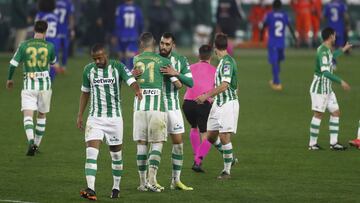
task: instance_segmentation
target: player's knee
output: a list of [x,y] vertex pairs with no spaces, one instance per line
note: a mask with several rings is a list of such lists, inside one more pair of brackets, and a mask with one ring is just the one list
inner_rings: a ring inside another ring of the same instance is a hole
[[315,117],[319,119],[322,119],[323,115],[323,113],[321,112],[316,112],[315,110],[314,114],[314,118]]
[[339,117],[340,115],[340,110],[337,110],[333,112],[332,111],[331,116],[335,117]]

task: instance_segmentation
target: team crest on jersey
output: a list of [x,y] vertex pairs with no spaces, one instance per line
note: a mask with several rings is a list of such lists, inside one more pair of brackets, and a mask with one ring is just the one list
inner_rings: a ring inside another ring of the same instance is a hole
[[111,85],[115,83],[115,78],[94,78],[93,80],[93,84],[96,85]]

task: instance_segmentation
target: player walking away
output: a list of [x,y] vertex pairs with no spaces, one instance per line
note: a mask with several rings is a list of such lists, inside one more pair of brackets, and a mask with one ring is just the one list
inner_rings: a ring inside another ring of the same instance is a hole
[[[187,121],[191,124],[190,137],[190,143],[191,141],[194,157],[194,163],[193,170],[197,171],[196,169],[196,165],[200,165],[201,159],[195,159],[199,156],[204,158],[210,149],[211,145],[206,138],[207,134],[207,130],[206,126],[212,103],[211,97],[202,104],[197,104],[195,100],[199,96],[208,92],[213,89],[214,85],[215,85],[214,80],[215,76],[216,68],[210,64],[212,52],[212,47],[209,45],[202,45],[198,50],[200,62],[191,65],[190,68],[193,78],[194,82],[194,86],[191,88],[188,87],[184,96],[183,110]],[[206,143],[201,152],[200,150],[201,140]],[[199,131],[200,131],[201,137],[200,139]]]
[[357,138],[353,140],[350,140],[349,143],[350,145],[355,147],[359,149],[360,149],[360,121],[359,119],[359,124],[358,129]]
[[342,88],[347,91],[350,90],[350,86],[345,81],[333,74],[332,59],[337,57],[347,50],[351,48],[352,45],[347,43],[341,50],[336,50],[333,54],[331,49],[335,42],[336,36],[335,30],[327,26],[322,32],[323,43],[318,47],[317,51],[315,71],[314,78],[311,85],[310,90],[312,109],[314,113],[311,121],[310,130],[310,135],[309,150],[317,150],[322,149],[317,143],[317,142],[321,120],[326,109],[330,112],[329,131],[330,129],[330,149],[335,150],[344,150],[347,149],[338,142],[339,120],[340,112],[335,93],[332,89],[332,82],[341,84]]
[[[55,54],[57,58],[59,50],[60,45],[60,41],[58,37],[57,38],[58,28],[58,21],[59,23],[58,16],[54,13],[55,7],[55,0],[39,0],[38,3],[39,12],[36,15],[35,20],[43,20],[47,22],[48,24],[48,28],[46,34],[46,41],[50,42],[54,45],[55,49]],[[50,67],[50,77],[52,81],[55,79],[56,73],[60,71],[60,67],[58,63],[56,63]]]
[[58,25],[58,32],[57,34],[60,42],[59,43],[62,55],[61,58],[61,63],[60,72],[63,73],[65,72],[68,58],[69,47],[70,45],[70,40],[74,38],[75,36],[74,25],[75,27],[74,11],[74,7],[71,1],[72,0],[57,0],[56,5],[55,14],[57,14],[59,22]]
[[[190,190],[194,188],[188,187],[181,182],[180,177],[181,172],[183,163],[183,141],[182,137],[185,130],[184,123],[180,107],[179,95],[179,91],[172,82],[170,79],[165,81],[164,90],[165,95],[164,96],[165,107],[167,116],[167,130],[171,137],[173,146],[172,149],[172,176],[171,189]],[[174,77],[180,80],[180,82],[188,87],[192,87],[193,83],[192,74],[191,74],[188,61],[186,57],[180,55],[173,50],[175,47],[175,38],[172,33],[164,33],[161,38],[159,46],[159,51],[160,55],[170,60],[173,68],[162,68],[161,71],[163,74]]]
[[141,9],[135,5],[133,0],[126,0],[124,4],[120,5],[116,10],[116,14],[115,33],[117,39],[119,56],[122,62],[132,69],[133,66],[133,57],[137,54],[138,50],[137,40],[144,27],[143,22],[143,18]]
[[227,36],[221,33],[216,35],[215,40],[215,54],[219,57],[220,61],[215,74],[215,88],[208,92],[200,96],[195,101],[200,104],[203,103],[211,97],[215,97],[215,99],[211,109],[207,124],[207,131],[208,129],[207,140],[214,145],[218,137],[220,137],[222,148],[222,153],[224,161],[224,167],[218,179],[223,180],[231,178],[230,173],[233,157],[233,149],[231,141],[231,136],[236,133],[239,110],[239,105],[237,93],[237,66],[235,60],[226,52],[227,44]]
[[[45,133],[46,119],[46,113],[48,113],[50,109],[51,97],[52,92],[51,87],[51,82],[49,74],[49,63],[55,64],[56,59],[54,46],[49,42],[45,41],[45,36],[48,25],[46,21],[36,21],[34,28],[35,33],[34,38],[21,43],[10,62],[8,79],[6,86],[9,89],[13,88],[14,81],[12,80],[15,69],[19,64],[23,63],[23,73],[24,77],[23,82],[23,88],[21,92],[21,111],[23,111],[24,119],[24,127],[29,146],[26,156],[34,156],[38,148]],[[33,119],[34,111],[37,111],[37,121],[35,131]]]
[[110,198],[118,198],[120,194],[120,183],[123,170],[122,152],[123,130],[123,123],[120,102],[120,89],[122,80],[134,89],[137,99],[142,100],[142,95],[138,85],[135,79],[127,69],[124,64],[114,60],[109,60],[106,52],[102,44],[95,44],[91,50],[91,56],[94,62],[85,66],[83,73],[83,81],[82,83],[78,117],[77,118],[77,127],[83,131],[83,114],[90,98],[90,105],[89,116],[87,120],[85,133],[86,153],[85,174],[88,187],[80,192],[81,197],[93,200],[97,199],[95,192],[95,179],[97,171],[97,159],[101,142],[105,139],[105,141],[109,146],[112,163],[113,186]]
[[265,27],[268,27],[269,38],[268,43],[268,60],[272,67],[272,72],[273,78],[269,82],[271,88],[276,91],[280,91],[284,88],[281,83],[279,75],[280,75],[280,62],[285,59],[284,48],[285,50],[285,30],[286,26],[288,26],[292,35],[296,42],[296,37],[292,27],[290,25],[288,16],[285,12],[281,10],[282,4],[280,0],[275,0],[273,3],[273,10],[266,15],[261,33],[265,32],[264,31]]
[[[138,74],[137,80],[141,88],[144,99],[140,100],[135,97],[134,105],[133,138],[137,143],[137,162],[140,181],[140,185],[137,189],[140,191],[147,191],[160,192],[165,189],[159,185],[156,178],[157,173],[161,159],[162,147],[167,138],[166,126],[167,124],[167,117],[165,111],[164,94],[164,76],[160,71],[160,67],[170,66],[171,62],[169,60],[154,53],[155,43],[153,35],[148,32],[146,32],[141,35],[139,40],[142,53],[134,57],[134,71],[138,71],[142,74]],[[176,84],[178,88],[182,85],[176,77],[172,77],[172,81]],[[150,143],[150,149],[149,156],[148,156],[148,143]],[[149,164],[149,169],[147,170],[147,164]],[[147,171],[149,177],[147,178]]]

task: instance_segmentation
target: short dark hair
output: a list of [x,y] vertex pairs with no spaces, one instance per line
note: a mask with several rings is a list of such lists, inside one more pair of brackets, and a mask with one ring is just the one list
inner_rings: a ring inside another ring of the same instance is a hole
[[154,35],[153,37],[152,33],[148,32],[145,32],[141,34],[139,38],[139,43],[141,47],[142,45],[142,48],[146,48],[154,45]]
[[166,33],[163,33],[162,37],[167,39],[169,38],[173,39],[172,40],[174,44],[176,40],[175,41],[175,37],[172,33],[168,32],[164,32]]
[[274,0],[273,4],[272,5],[273,8],[276,9],[281,9],[282,5],[282,4],[281,0]]
[[223,33],[218,33],[217,35],[216,33],[215,40],[215,45],[216,49],[221,50],[226,50],[227,48],[227,35]]
[[200,60],[209,60],[212,54],[212,50],[213,51],[211,46],[209,45],[202,45],[199,49],[199,56]]
[[40,21],[36,21],[34,27],[34,31],[37,33],[46,33],[48,26],[47,22],[42,20],[38,20]]
[[44,12],[54,12],[52,11],[56,8],[56,4],[55,0],[39,0],[38,3],[38,7],[39,11]]
[[101,50],[105,50],[105,48],[104,44],[100,43],[97,43],[93,45],[91,49],[91,53],[95,53]]
[[331,35],[335,34],[335,30],[334,29],[330,27],[327,27],[323,29],[321,33],[321,34],[323,41],[326,41]]

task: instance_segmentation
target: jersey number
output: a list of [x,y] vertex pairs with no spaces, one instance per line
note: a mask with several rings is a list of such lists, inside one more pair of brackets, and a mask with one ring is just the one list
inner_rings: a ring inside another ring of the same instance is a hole
[[48,22],[48,27],[46,35],[46,37],[54,38],[56,37],[57,29],[57,23],[55,22]]
[[[30,55],[30,57],[28,61],[27,60],[27,65],[32,68],[37,66],[40,67],[46,67],[47,63],[48,50],[46,48],[42,47],[37,49],[34,47],[28,47],[26,50],[26,54]],[[37,58],[37,56],[39,53],[40,59]]]
[[124,17],[125,27],[126,28],[133,28],[135,24],[135,13],[125,13],[123,17]]
[[331,11],[331,21],[335,22],[338,21],[339,17],[338,14],[338,10],[335,8],[331,8],[330,13]]
[[276,21],[275,24],[275,36],[278,37],[282,37],[283,35],[283,31],[282,33],[284,26],[284,25],[282,21]]
[[66,12],[66,9],[62,8],[57,8],[55,11],[56,15],[58,15],[60,19],[60,23],[63,24],[65,20],[67,10]]
[[143,62],[138,62],[135,64],[135,68],[138,69],[139,69],[144,73],[147,69],[149,73],[149,75],[148,82],[151,83],[155,82],[154,81],[154,74],[155,62],[151,62],[145,65]]

